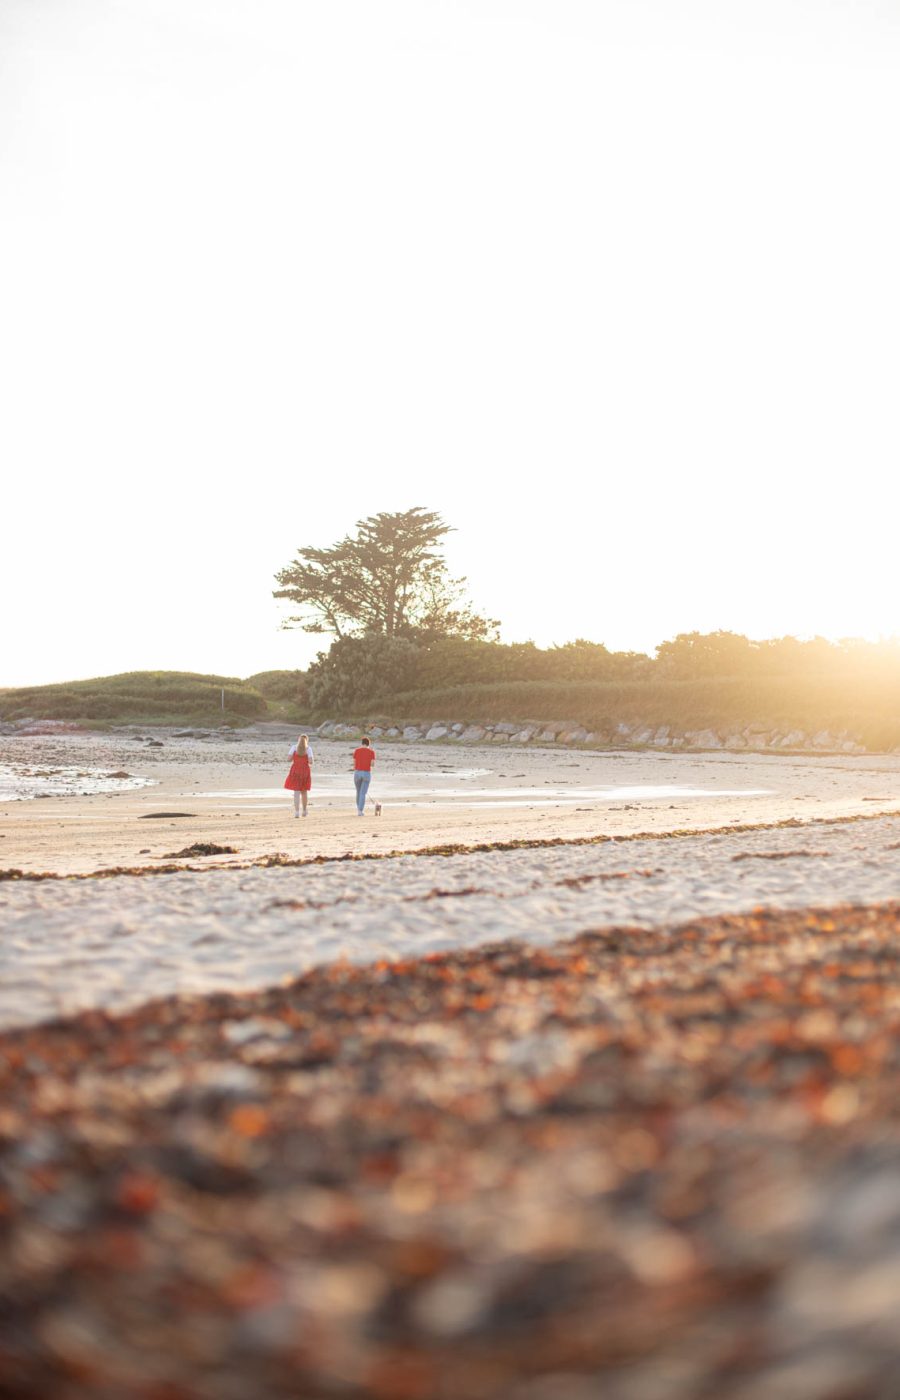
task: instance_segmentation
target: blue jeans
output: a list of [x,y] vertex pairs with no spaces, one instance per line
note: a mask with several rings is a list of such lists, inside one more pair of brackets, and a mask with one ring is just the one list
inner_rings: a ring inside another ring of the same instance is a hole
[[364,810],[367,793],[371,778],[371,772],[366,770],[354,770],[354,780],[357,798],[357,809],[361,814]]

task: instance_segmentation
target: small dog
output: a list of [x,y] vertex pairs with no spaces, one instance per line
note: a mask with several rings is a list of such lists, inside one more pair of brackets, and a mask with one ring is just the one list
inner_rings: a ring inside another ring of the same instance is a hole
[[382,810],[382,804],[376,801],[374,811],[376,817],[380,817]]

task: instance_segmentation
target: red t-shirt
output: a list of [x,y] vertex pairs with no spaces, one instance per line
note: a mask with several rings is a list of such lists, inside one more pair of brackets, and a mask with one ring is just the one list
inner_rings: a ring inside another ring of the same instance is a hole
[[355,749],[354,754],[354,768],[358,771],[370,771],[375,758],[375,752],[371,747],[365,746],[360,746]]

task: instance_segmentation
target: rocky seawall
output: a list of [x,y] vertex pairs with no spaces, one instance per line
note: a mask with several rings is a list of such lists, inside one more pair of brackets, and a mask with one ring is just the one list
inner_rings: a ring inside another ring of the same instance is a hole
[[[799,729],[778,729],[760,725],[732,728],[681,730],[668,725],[650,726],[639,723],[619,722],[609,728],[591,731],[571,721],[494,722],[489,724],[469,723],[457,720],[392,722],[383,720],[366,725],[366,731],[375,739],[434,742],[533,744],[604,748],[645,748],[679,750],[780,751],[863,754],[869,751],[851,732],[821,730],[813,734]],[[330,738],[356,738],[362,731],[359,725],[329,720],[317,727],[320,736]]]

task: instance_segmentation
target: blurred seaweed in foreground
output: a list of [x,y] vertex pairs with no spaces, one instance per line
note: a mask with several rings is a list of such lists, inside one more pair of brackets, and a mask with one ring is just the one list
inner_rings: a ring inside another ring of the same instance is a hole
[[900,905],[714,918],[661,933],[614,927],[539,950],[512,945],[359,968],[334,964],[279,988],[249,995],[167,999],[118,1018],[96,1013],[0,1037],[0,1395],[30,1400],[245,1400],[249,1396],[399,1400],[835,1400],[895,1397],[900,1354],[895,1308],[900,1284]]

